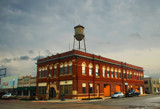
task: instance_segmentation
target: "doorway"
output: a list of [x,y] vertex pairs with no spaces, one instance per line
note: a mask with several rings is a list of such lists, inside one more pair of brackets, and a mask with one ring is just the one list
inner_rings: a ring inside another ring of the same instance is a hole
[[56,96],[56,92],[54,87],[53,86],[50,90],[50,98],[55,98]]

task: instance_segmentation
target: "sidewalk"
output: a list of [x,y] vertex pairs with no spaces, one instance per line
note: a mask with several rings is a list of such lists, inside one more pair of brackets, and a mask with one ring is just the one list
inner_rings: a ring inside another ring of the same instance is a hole
[[112,98],[110,97],[105,97],[101,99],[94,99],[88,100],[74,99],[66,99],[63,101],[59,100],[61,99],[55,100],[43,100],[31,101],[32,102],[42,102],[55,103],[61,103],[74,102],[76,103],[81,102],[89,102],[102,101],[106,99]]

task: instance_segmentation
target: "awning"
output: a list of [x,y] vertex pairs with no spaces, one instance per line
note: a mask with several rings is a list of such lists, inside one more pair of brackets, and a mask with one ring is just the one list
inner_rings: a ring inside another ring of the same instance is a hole
[[32,87],[17,87],[17,90],[36,90],[36,87],[34,86],[30,86]]

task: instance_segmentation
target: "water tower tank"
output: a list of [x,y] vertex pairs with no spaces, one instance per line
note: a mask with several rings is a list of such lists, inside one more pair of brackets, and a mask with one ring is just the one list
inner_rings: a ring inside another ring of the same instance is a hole
[[82,41],[80,40],[84,39],[84,27],[80,25],[74,27],[75,31],[75,33],[74,37],[75,37],[77,41]]

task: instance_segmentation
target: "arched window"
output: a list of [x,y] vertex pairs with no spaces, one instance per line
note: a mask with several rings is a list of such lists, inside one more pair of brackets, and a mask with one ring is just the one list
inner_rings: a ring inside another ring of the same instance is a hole
[[105,66],[104,67],[103,65],[102,70],[103,77],[106,77]]
[[60,67],[60,75],[63,75],[63,64],[61,62]]
[[127,71],[123,70],[124,77],[122,78],[126,79],[126,72]]
[[134,72],[134,78],[136,81],[137,76],[136,78],[136,72]]
[[110,77],[110,67],[107,67],[107,77],[111,78]]
[[54,67],[54,77],[58,76],[57,75],[57,64],[55,64]]
[[64,66],[64,74],[67,74],[67,63],[65,63]]
[[118,73],[119,71],[119,78],[121,78],[121,69],[119,69]]
[[117,78],[117,68],[115,68],[115,78]]
[[72,62],[69,62],[69,74],[72,74]]
[[112,66],[111,71],[111,78],[115,77],[114,76],[114,70]]
[[82,64],[82,74],[85,75],[86,75],[86,63],[84,61]]
[[38,75],[40,79],[41,77],[41,68],[39,68],[38,72],[39,70],[39,75]]
[[129,79],[129,71],[127,69],[127,79]]
[[99,65],[97,63],[96,65],[96,76],[100,76],[99,69]]
[[46,65],[44,73],[44,77],[47,77],[47,67]]
[[42,69],[42,73],[41,71],[42,74],[41,74],[43,78],[45,74],[44,73],[44,66]]
[[132,72],[130,70],[130,79],[132,79]]
[[93,75],[93,66],[90,62],[89,67],[89,75]]
[[50,68],[49,73],[52,78],[52,65],[50,65],[49,70]]

